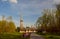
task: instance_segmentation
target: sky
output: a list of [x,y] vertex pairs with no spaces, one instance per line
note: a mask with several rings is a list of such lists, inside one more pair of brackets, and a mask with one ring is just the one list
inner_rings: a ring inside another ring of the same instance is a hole
[[24,26],[30,26],[36,23],[36,22],[38,18],[38,17],[42,16],[42,13],[43,9],[48,8],[53,8],[54,6],[54,4],[56,4],[60,3],[60,0],[0,0],[0,21],[2,19],[2,15],[6,15],[5,16],[7,19],[10,15],[11,17],[12,15],[13,21],[17,27],[18,25],[19,27],[20,18],[20,14],[23,18],[24,24]]

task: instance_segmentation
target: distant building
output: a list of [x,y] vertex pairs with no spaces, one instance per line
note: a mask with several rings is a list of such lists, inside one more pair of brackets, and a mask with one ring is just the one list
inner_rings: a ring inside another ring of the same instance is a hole
[[23,23],[23,19],[21,15],[20,17],[20,31],[21,33],[25,32],[24,24]]
[[36,28],[34,26],[33,28],[33,24],[31,27],[27,27],[25,28],[23,23],[23,19],[21,15],[20,17],[20,33],[31,32],[36,32]]

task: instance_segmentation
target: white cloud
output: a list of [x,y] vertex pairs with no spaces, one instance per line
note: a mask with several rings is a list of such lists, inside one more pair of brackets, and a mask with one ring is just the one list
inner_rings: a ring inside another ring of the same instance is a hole
[[17,0],[9,0],[9,2],[13,3],[17,3]]
[[18,1],[16,0],[2,0],[4,3],[6,1],[12,3],[16,3],[17,5]]

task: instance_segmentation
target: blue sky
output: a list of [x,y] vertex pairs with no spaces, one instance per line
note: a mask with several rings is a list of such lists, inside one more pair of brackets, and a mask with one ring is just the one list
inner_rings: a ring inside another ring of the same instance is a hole
[[56,1],[58,0],[0,0],[0,18],[1,20],[1,16],[4,15],[5,15],[7,19],[8,16],[12,16],[13,18],[13,20],[17,27],[18,25],[19,27],[20,16],[19,15],[20,13],[23,17],[25,27],[27,24],[29,26],[35,24],[36,20],[37,22],[38,17],[39,17],[43,14],[41,13],[43,9],[48,8],[53,8],[53,4],[56,3],[60,2],[58,1],[60,0]]

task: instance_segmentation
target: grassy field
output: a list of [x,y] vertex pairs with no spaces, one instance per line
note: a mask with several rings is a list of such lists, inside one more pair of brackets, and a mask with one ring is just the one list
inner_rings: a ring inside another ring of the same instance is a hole
[[42,35],[42,37],[44,37],[46,39],[60,39],[60,36],[58,35],[56,35],[48,33],[37,33],[38,35]]
[[60,36],[52,35],[41,35],[46,39],[60,39]]
[[0,39],[30,39],[27,37],[28,38],[24,38],[22,35],[22,33],[1,33],[0,35]]

